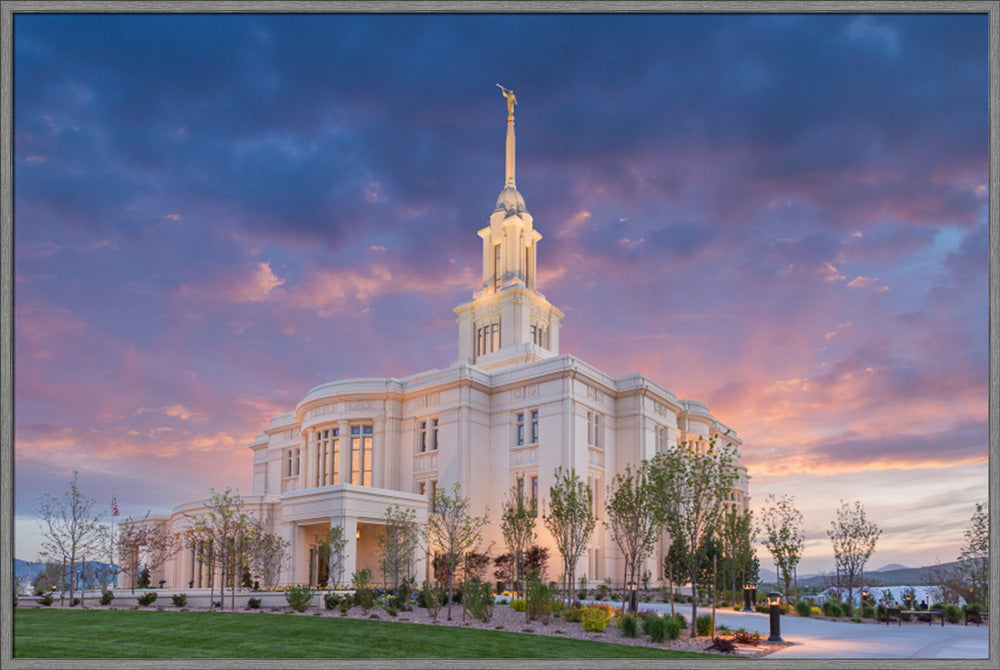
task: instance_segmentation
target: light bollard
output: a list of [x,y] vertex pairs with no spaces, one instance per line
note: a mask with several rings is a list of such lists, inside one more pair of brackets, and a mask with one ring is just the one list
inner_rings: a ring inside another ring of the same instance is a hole
[[752,594],[756,589],[756,584],[748,582],[743,585],[744,603],[744,610],[749,612],[753,610]]
[[770,636],[767,642],[783,642],[780,633],[780,606],[782,595],[780,592],[773,591],[768,593],[767,597],[769,606],[770,618]]
[[629,581],[627,584],[627,588],[630,593],[630,612],[635,613],[637,612],[637,583],[633,581]]

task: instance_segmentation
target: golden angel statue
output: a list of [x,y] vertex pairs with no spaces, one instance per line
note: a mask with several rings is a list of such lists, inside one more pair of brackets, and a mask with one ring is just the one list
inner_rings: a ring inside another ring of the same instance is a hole
[[508,120],[513,120],[514,106],[517,102],[514,92],[505,88],[499,84],[495,84],[501,89],[502,95],[507,99],[508,115]]

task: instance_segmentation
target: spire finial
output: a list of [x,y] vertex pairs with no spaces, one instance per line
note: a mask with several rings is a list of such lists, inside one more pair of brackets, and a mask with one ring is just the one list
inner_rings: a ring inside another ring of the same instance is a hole
[[507,89],[499,84],[495,84],[501,89],[502,95],[507,99],[508,115],[508,121],[511,122],[514,120],[514,107],[517,103],[517,101],[513,91]]

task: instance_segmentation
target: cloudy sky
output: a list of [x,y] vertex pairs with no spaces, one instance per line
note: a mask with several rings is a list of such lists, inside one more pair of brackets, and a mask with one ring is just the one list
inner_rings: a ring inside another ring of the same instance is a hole
[[34,559],[39,548],[33,504],[43,492],[61,493],[76,468],[85,493],[107,503],[115,490],[124,515],[159,513],[227,484],[250,494],[250,442],[273,414],[290,410],[312,386],[357,376],[401,376],[450,365],[457,358],[453,307],[470,298],[480,278],[482,228],[502,187],[506,108],[497,81],[517,92],[518,187],[539,231],[539,288],[564,312],[561,347],[615,376],[641,371],[683,398],[700,400],[742,436],[755,504],[770,494],[793,494],[805,517],[808,550],[799,572],[833,569],[827,530],[841,499],[860,500],[884,532],[870,567],[954,560],[973,507],[987,495],[987,115],[987,23],[985,15],[649,15],[643,16],[17,15],[14,22],[15,446],[16,557]]

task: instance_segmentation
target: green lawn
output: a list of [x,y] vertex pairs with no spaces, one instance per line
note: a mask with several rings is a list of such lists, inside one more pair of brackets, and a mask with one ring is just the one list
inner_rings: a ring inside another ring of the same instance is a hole
[[518,633],[443,626],[287,615],[128,610],[78,610],[14,609],[13,658],[447,658],[690,658],[710,655]]

